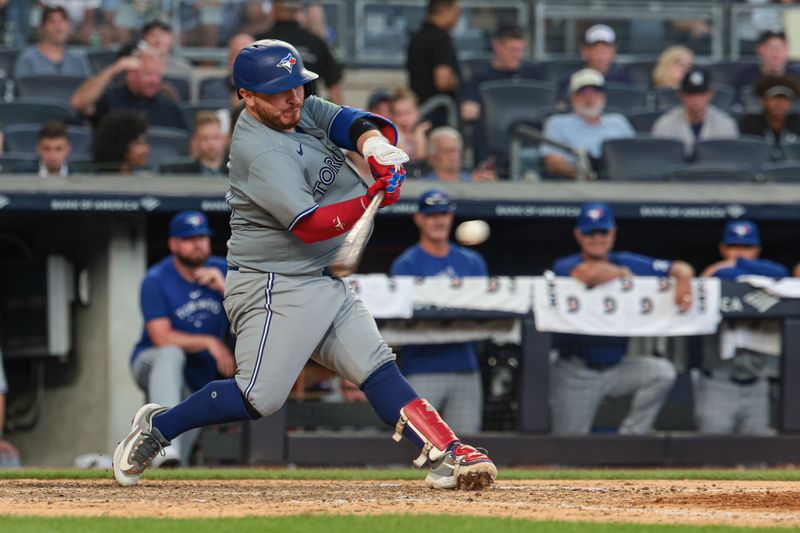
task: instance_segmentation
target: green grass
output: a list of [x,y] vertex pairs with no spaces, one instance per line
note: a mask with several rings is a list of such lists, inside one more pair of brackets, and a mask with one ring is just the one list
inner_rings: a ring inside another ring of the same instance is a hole
[[[772,481],[800,481],[800,470],[788,469],[613,469],[500,469],[499,480],[512,480],[749,480]],[[174,480],[244,480],[248,479],[327,480],[418,480],[423,477],[424,471],[409,468],[389,469],[368,469],[364,468],[338,469],[281,468],[199,468],[168,470],[150,469],[145,475],[147,479]],[[51,469],[0,469],[0,479],[111,479],[111,472],[102,470]]]
[[[542,533],[626,533],[744,532],[748,533],[775,532],[775,528],[744,528],[721,526],[648,525],[632,524],[600,524],[581,522],[542,522],[517,519],[422,515],[418,516],[383,515],[379,516],[301,516],[266,518],[254,517],[223,519],[136,519],[71,517],[55,518],[11,517],[0,517],[0,529],[5,533],[39,533],[43,532],[120,533],[173,533],[220,533],[228,531],[239,533],[260,532],[303,533],[350,533],[378,531],[382,533],[424,531],[428,533],[477,533],[494,532],[511,533],[527,531]],[[786,528],[778,531],[800,531]]]

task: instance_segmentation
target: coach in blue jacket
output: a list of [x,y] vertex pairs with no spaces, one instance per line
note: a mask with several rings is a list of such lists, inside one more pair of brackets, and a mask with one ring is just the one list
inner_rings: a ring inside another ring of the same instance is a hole
[[[403,347],[400,354],[400,369],[417,392],[439,410],[458,434],[473,434],[481,431],[483,398],[481,377],[475,342],[456,343],[425,345],[408,345]],[[414,276],[419,277],[442,276],[457,278],[472,276],[488,277],[488,269],[482,256],[478,253],[450,242],[449,236],[453,221],[455,206],[445,191],[434,189],[422,194],[419,199],[418,210],[413,219],[419,230],[419,242],[406,250],[392,263],[390,270],[392,276]]]
[[[694,382],[695,404],[695,417],[698,431],[705,434],[727,434],[762,435],[770,433],[769,416],[769,390],[768,375],[776,370],[777,358],[771,355],[742,347],[736,347],[732,358],[721,360],[718,335],[709,339],[713,344],[705,344],[700,374]],[[719,248],[722,259],[706,268],[702,275],[732,281],[743,275],[757,275],[778,279],[788,276],[788,271],[783,265],[760,258],[761,248],[760,231],[755,223],[745,220],[729,221],[724,228]],[[737,327],[745,336],[750,331],[778,335],[778,325],[764,320],[726,321],[728,327]]]
[[[604,398],[632,395],[631,409],[619,427],[619,433],[637,435],[649,432],[674,383],[676,372],[672,364],[664,359],[649,355],[626,356],[629,338],[624,337],[566,334],[556,334],[553,339],[553,345],[560,355],[553,368],[551,407],[553,432],[557,434],[584,434],[590,431],[598,408]],[[685,262],[657,259],[633,253],[612,251],[617,231],[612,211],[606,203],[586,203],[582,207],[573,233],[581,252],[555,260],[552,269],[557,276],[572,276],[590,287],[628,276],[674,277],[676,285],[676,304],[682,312],[691,306],[691,279],[694,274],[693,268]]]

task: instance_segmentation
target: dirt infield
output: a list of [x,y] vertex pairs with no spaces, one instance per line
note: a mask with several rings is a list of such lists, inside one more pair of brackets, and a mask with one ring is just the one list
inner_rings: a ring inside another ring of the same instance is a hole
[[205,481],[142,481],[137,487],[121,488],[110,480],[6,480],[0,483],[0,514],[49,516],[64,515],[143,517],[225,517],[250,515],[271,516],[306,514],[454,513],[498,517],[512,517],[542,520],[573,520],[651,523],[719,524],[750,526],[800,526],[800,482],[722,481],[501,481],[485,492],[447,492],[428,489],[422,481],[323,481],[269,480]]

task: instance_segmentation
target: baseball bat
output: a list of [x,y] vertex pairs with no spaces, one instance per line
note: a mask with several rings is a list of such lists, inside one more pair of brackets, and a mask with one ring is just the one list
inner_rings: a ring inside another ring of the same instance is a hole
[[365,211],[350,230],[329,267],[331,274],[336,277],[344,277],[350,275],[357,269],[366,246],[370,226],[385,195],[385,190],[380,190],[373,198]]

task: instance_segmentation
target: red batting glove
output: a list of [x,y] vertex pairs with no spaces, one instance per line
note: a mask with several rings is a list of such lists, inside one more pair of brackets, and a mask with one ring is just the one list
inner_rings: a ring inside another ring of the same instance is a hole
[[393,171],[391,176],[381,177],[376,178],[376,180],[368,189],[365,197],[367,206],[371,202],[373,197],[381,190],[385,191],[384,197],[379,206],[382,207],[396,203],[400,197],[400,190],[402,183],[405,178],[405,170],[401,167],[397,173]]

